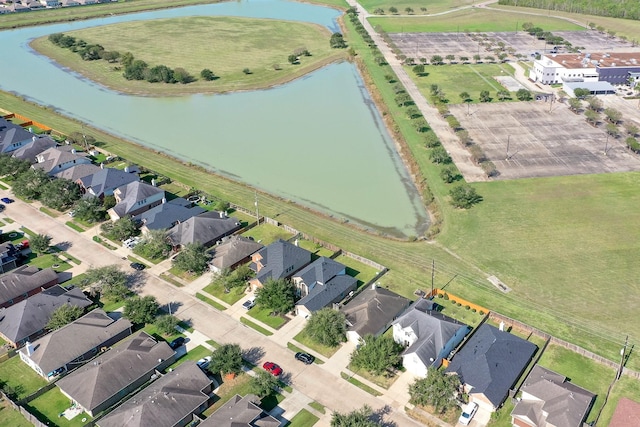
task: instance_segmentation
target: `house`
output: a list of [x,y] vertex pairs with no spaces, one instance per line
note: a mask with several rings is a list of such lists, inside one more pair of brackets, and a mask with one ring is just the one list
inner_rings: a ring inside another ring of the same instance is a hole
[[58,276],[56,272],[50,268],[40,270],[39,268],[30,266],[22,266],[8,273],[0,276],[0,308],[9,307],[31,296],[57,285],[58,281]]
[[520,427],[581,427],[586,420],[588,414],[595,400],[595,394],[569,382],[566,377],[536,364],[521,387],[521,396],[511,413],[513,426]]
[[212,271],[217,272],[221,271],[226,268],[233,269],[239,265],[248,262],[253,254],[264,247],[262,244],[258,243],[251,239],[237,235],[233,235],[222,239],[222,243],[214,247],[211,252],[213,258],[210,263],[210,267]]
[[[18,267],[18,259],[20,252],[10,241],[0,244],[0,273],[5,273],[10,271]],[[2,307],[1,300],[2,291],[0,289],[0,307]]]
[[618,402],[608,427],[621,427],[636,426],[640,425],[640,403],[636,402],[625,397],[621,397]]
[[186,361],[174,370],[167,373],[154,381],[142,391],[136,394],[96,423],[100,427],[150,427],[182,427],[192,422],[195,414],[199,414],[209,406],[212,389],[212,382],[193,361]]
[[76,404],[80,406],[92,417],[112,406],[152,379],[157,371],[162,371],[175,361],[175,351],[164,341],[159,342],[144,331],[140,331],[124,340],[88,363],[61,379],[56,383],[60,390]]
[[166,193],[161,189],[141,181],[136,181],[117,188],[113,193],[116,200],[116,205],[108,211],[110,218],[114,221],[118,219],[123,218],[128,215],[133,216],[138,215],[162,203]]
[[236,394],[205,420],[198,425],[202,427],[279,427],[281,423],[279,420],[265,413],[257,404],[261,401],[257,396],[250,394],[243,397]]
[[211,247],[224,237],[229,236],[243,227],[236,218],[229,217],[223,212],[211,211],[199,214],[177,224],[170,229],[168,233],[168,239],[175,248],[183,246],[189,243],[200,243],[206,247]]
[[455,373],[459,376],[465,391],[469,396],[470,401],[476,402],[479,406],[493,412],[499,408],[506,398],[512,386],[517,382],[537,350],[537,345],[485,323],[478,328],[457,353],[447,367],[446,372]]
[[59,172],[69,168],[78,164],[89,164],[92,162],[84,155],[78,154],[75,149],[70,146],[61,146],[47,149],[36,156],[36,162],[31,166],[35,169],[40,169],[52,176]]
[[399,317],[392,324],[394,341],[406,348],[402,354],[403,365],[409,372],[421,377],[427,377],[427,368],[432,367],[438,368],[443,360],[460,344],[471,329],[470,327],[442,314],[437,311],[437,304],[430,300],[420,298],[415,302]]
[[44,7],[51,8],[60,7],[60,4],[59,0],[39,0]]
[[85,296],[81,289],[77,288],[66,289],[59,285],[56,285],[21,301],[9,307],[0,309],[0,336],[6,341],[15,347],[19,347],[27,341],[32,341],[45,332],[45,327],[51,318],[52,313],[65,304],[85,308],[91,305],[92,301]]
[[571,82],[587,83],[592,82],[607,82],[613,85],[627,84],[630,74],[640,72],[640,52],[611,52],[601,53],[567,54],[542,55],[539,60],[534,61],[534,65],[530,72],[530,79],[545,84],[553,84]]
[[28,161],[32,164],[37,163],[37,155],[50,148],[56,147],[57,145],[56,141],[49,136],[38,137],[34,135],[31,141],[12,151],[12,156],[22,160]]
[[371,287],[364,290],[357,295],[339,310],[345,314],[347,325],[347,339],[356,345],[360,344],[364,337],[369,334],[377,336],[385,332],[392,322],[410,306],[411,301],[406,298],[384,288],[377,287],[374,283]]
[[346,267],[342,264],[332,259],[325,257],[320,257],[299,271],[292,277],[292,281],[296,289],[298,296],[302,298],[296,303],[296,314],[304,316],[309,316],[314,312],[342,300],[351,292],[357,288],[357,280],[350,276],[346,275]]
[[126,318],[115,320],[110,317],[101,309],[95,309],[71,323],[46,335],[31,343],[27,342],[23,348],[19,350],[20,359],[48,381],[63,371],[70,371],[84,364],[93,357],[130,334],[132,325]]
[[311,260],[311,252],[297,246],[281,239],[278,240],[265,247],[252,255],[252,262],[249,267],[256,272],[256,277],[249,282],[254,290],[262,286],[269,278],[275,280],[285,278],[289,278],[298,270],[308,264]]
[[170,228],[199,214],[207,211],[199,206],[193,206],[193,203],[183,198],[176,198],[169,201],[164,200],[161,204],[154,207],[138,215],[133,217],[140,225],[141,231],[145,233],[151,230],[165,230]]
[[113,195],[115,189],[133,182],[139,181],[138,175],[126,172],[122,170],[101,166],[98,171],[90,175],[79,178],[76,181],[79,185],[83,194],[102,198],[105,196]]
[[54,174],[53,177],[65,179],[76,182],[80,179],[91,175],[99,171],[100,171],[100,167],[93,164],[79,164]]
[[26,130],[22,127],[0,116],[0,153],[9,153],[29,143],[33,142],[34,134]]

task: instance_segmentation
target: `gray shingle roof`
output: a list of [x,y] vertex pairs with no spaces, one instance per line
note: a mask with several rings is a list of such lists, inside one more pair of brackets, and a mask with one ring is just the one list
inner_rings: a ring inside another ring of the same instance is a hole
[[37,156],[38,162],[32,165],[33,168],[42,170],[48,173],[54,174],[63,169],[70,167],[74,164],[90,163],[90,160],[84,155],[73,152],[73,149],[66,146],[60,147],[53,147],[45,150]]
[[[523,399],[517,403],[512,412],[513,417],[534,422],[536,426],[571,427],[580,427],[585,419],[595,397],[594,394],[574,384],[567,382],[567,378],[561,375],[540,366],[536,364],[521,388]],[[533,396],[536,399],[525,399],[526,394]]]
[[299,277],[307,287],[312,288],[317,283],[325,284],[332,278],[342,272],[347,268],[344,265],[330,258],[324,257],[320,257],[305,267],[300,270],[293,276],[295,281]]
[[256,277],[260,283],[264,283],[270,278],[275,280],[291,276],[296,271],[311,261],[311,253],[306,250],[286,241],[279,239],[259,251],[259,254],[262,258],[261,263],[264,267],[258,271]]
[[212,252],[213,258],[211,262],[216,268],[222,269],[230,267],[245,259],[264,247],[263,245],[245,237],[234,235],[224,240],[221,244],[217,245]]
[[60,286],[55,286],[19,302],[12,306],[6,308],[0,309],[0,333],[13,342],[16,343],[44,329],[46,325],[49,321],[53,312],[61,306],[67,304],[84,308],[92,304],[92,303],[84,294],[81,289],[75,288],[68,290]]
[[99,427],[172,427],[186,416],[195,413],[201,405],[208,401],[208,396],[202,391],[209,387],[212,382],[193,361],[186,361],[175,369],[156,380],[143,390],[125,402],[98,422]]
[[247,426],[256,427],[280,427],[280,421],[270,415],[264,414],[262,409],[258,405],[260,400],[257,396],[249,394],[243,397],[236,394],[198,426],[205,427],[243,427]]
[[2,153],[11,151],[16,148],[11,145],[21,143],[28,140],[32,140],[35,135],[21,127],[1,117],[0,118],[0,151]]
[[12,152],[13,157],[28,161],[32,163],[32,164],[36,162],[36,156],[47,149],[57,146],[57,143],[52,138],[47,136],[37,138],[29,143],[24,145]]
[[404,297],[384,288],[376,287],[373,289],[369,287],[358,294],[344,306],[340,310],[344,313],[349,324],[348,331],[356,331],[361,338],[368,334],[376,334],[408,307],[411,301]]
[[56,385],[88,411],[92,411],[121,391],[144,377],[149,380],[155,369],[165,361],[171,358],[175,353],[164,340],[159,342],[145,332],[141,331],[124,340],[92,361],[58,381]]
[[176,198],[154,207],[134,217],[141,221],[147,229],[151,230],[168,229],[181,222],[188,220],[188,219],[205,212],[205,209],[198,206],[191,207],[192,203],[182,198]]
[[433,362],[446,355],[441,354],[451,339],[460,334],[459,338],[460,342],[464,337],[469,329],[467,325],[463,324],[436,311],[432,311],[433,306],[432,301],[421,298],[414,302],[411,306],[405,313],[394,321],[393,324],[398,325],[403,329],[411,329],[418,338],[413,344],[404,351],[403,355],[415,353],[426,367],[430,366]]
[[222,238],[242,228],[240,222],[235,218],[229,217],[223,212],[212,211],[202,213],[192,217],[176,225],[169,230],[168,237],[174,246],[197,242],[209,247]]
[[474,388],[469,392],[483,394],[497,409],[506,397],[510,388],[514,385],[532,358],[537,349],[536,345],[507,332],[499,330],[491,325],[483,324],[475,332],[453,359],[447,368],[446,372],[455,372],[460,376],[461,382]]
[[[90,350],[99,346],[103,343],[124,331],[131,328],[131,322],[124,318],[113,320],[102,309],[96,309],[71,323],[46,335],[31,343],[32,353],[29,358],[38,365],[45,374],[53,371],[78,358]],[[27,356],[27,348],[18,350]]]
[[115,189],[114,194],[118,201],[117,205],[113,208],[117,215],[121,218],[127,215],[139,207],[136,203],[159,193],[164,193],[164,190],[141,181],[136,181]]
[[347,275],[337,275],[324,284],[317,283],[306,296],[299,300],[296,305],[304,306],[309,312],[314,312],[328,306],[333,303],[341,300],[347,296],[349,292],[356,289],[357,285],[357,279]]
[[137,174],[129,173],[118,169],[110,168],[99,168],[96,172],[91,175],[80,178],[83,187],[90,193],[98,197],[105,193],[111,193],[117,188],[132,182],[140,181]]
[[57,280],[57,273],[53,270],[49,268],[41,270],[36,267],[28,266],[22,266],[10,272],[0,276],[0,304],[18,297],[35,289],[39,288],[53,280]]
[[93,164],[80,164],[71,167],[60,172],[54,174],[55,177],[60,178],[67,179],[75,182],[77,180],[93,174],[99,171],[100,169],[99,167]]

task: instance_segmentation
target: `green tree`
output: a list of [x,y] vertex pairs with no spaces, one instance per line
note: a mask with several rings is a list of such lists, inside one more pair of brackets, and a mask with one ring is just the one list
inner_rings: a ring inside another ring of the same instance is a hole
[[175,67],[173,74],[173,78],[176,83],[185,84],[191,83],[195,80],[194,77],[183,68],[179,67],[177,67],[176,69]]
[[38,254],[43,254],[48,252],[52,238],[45,234],[38,234],[30,237],[30,247],[32,251]]
[[140,60],[133,60],[129,65],[125,65],[124,74],[123,72],[123,77],[128,80],[145,80],[145,74],[148,67],[147,62]]
[[480,62],[481,59],[481,55],[477,54],[476,54],[472,56],[474,57],[473,58],[476,63]]
[[113,222],[108,222],[101,225],[101,229],[110,239],[123,241],[140,233],[133,218],[128,215]]
[[241,71],[246,75],[248,75],[252,74],[251,70],[249,68],[245,68]]
[[590,90],[585,88],[577,88],[572,92],[574,92],[574,96],[579,99],[583,99],[590,95]]
[[449,61],[449,64],[452,64],[455,60],[455,55],[451,54],[449,54],[445,56],[445,59]]
[[443,168],[440,172],[440,176],[442,180],[446,183],[452,183],[460,179],[462,177],[454,166],[448,166]]
[[497,98],[501,101],[503,101],[510,98],[510,92],[506,90],[498,90],[496,94]]
[[438,146],[433,148],[429,156],[431,161],[436,164],[449,164],[452,160],[445,148],[441,146]]
[[568,100],[569,108],[570,110],[577,113],[580,109],[582,106],[582,102],[577,98],[571,98]]
[[365,370],[375,375],[382,375],[387,373],[400,364],[401,358],[400,354],[404,348],[395,342],[392,337],[387,335],[375,336],[369,334],[364,337],[364,345],[359,346],[351,355],[351,364],[356,368]]
[[412,102],[412,98],[406,93],[402,92],[404,93],[400,93],[395,97],[395,101],[398,106],[403,106],[408,104]]
[[176,331],[176,326],[178,326],[179,321],[176,317],[172,315],[165,314],[156,317],[153,323],[156,327],[159,332],[164,335],[167,336],[174,334]]
[[409,119],[412,119],[420,117],[422,115],[421,114],[417,107],[411,106],[406,109],[406,114]]
[[200,242],[192,242],[194,243],[189,243],[184,246],[179,254],[173,259],[173,265],[179,269],[184,271],[193,273],[200,276],[207,268],[209,259],[209,255],[206,253],[206,249]]
[[442,56],[438,55],[433,55],[430,60],[430,63],[433,65],[441,65],[443,64],[443,60]]
[[201,78],[202,78],[207,81],[212,81],[216,79],[218,79],[217,78],[213,72],[209,69],[206,68],[202,70],[200,74]]
[[120,57],[120,53],[117,51],[104,51],[102,54],[102,59],[110,63],[114,63],[117,62]]
[[242,350],[238,344],[224,344],[215,351],[215,357],[213,357],[208,369],[213,373],[232,374],[238,374],[242,372],[243,363],[242,354]]
[[167,236],[167,231],[163,229],[158,229],[156,230],[149,230],[138,244],[134,247],[133,252],[142,256],[148,259],[152,259],[153,260],[166,258],[169,254],[172,246],[168,243]]
[[610,135],[614,137],[618,137],[620,133],[618,128],[615,124],[611,123],[607,123],[605,129],[606,127],[606,132]]
[[429,130],[429,126],[428,123],[424,117],[418,117],[413,123],[415,128],[417,132],[423,133]]
[[519,89],[516,93],[516,98],[521,101],[528,101],[532,99],[532,95],[531,92],[525,89]]
[[418,379],[410,385],[409,392],[411,399],[411,403],[422,406],[431,405],[437,414],[442,414],[450,408],[456,407],[455,393],[460,389],[460,381],[457,375],[446,374],[444,371],[433,368],[428,368],[427,375],[425,378]]
[[451,200],[451,204],[455,207],[463,209],[467,209],[478,203],[482,201],[482,196],[479,195],[474,188],[466,184],[465,184],[454,187],[450,192]]
[[23,160],[13,157],[9,154],[4,153],[0,155],[0,176],[11,176],[15,177],[31,169],[31,164],[29,161]]
[[359,409],[346,414],[335,412],[332,414],[331,423],[331,427],[378,427],[378,423],[371,419],[373,412],[369,406],[366,405]]
[[348,46],[347,45],[342,34],[337,32],[336,32],[331,35],[330,42],[330,47],[333,48],[345,48]]
[[100,199],[96,197],[87,197],[76,201],[73,207],[74,218],[90,223],[99,222],[106,219],[106,211]]
[[304,329],[306,334],[315,341],[325,346],[334,347],[345,341],[346,341],[346,320],[345,316],[342,312],[328,308],[324,308],[315,312],[308,320]]
[[639,134],[640,132],[640,128],[631,122],[627,123],[626,122],[624,126],[627,133],[627,134],[633,137]]
[[82,197],[79,185],[71,180],[61,178],[57,178],[49,181],[42,187],[39,199],[45,206],[61,211],[70,207]]
[[134,296],[125,300],[125,303],[123,315],[133,323],[140,324],[152,323],[156,317],[159,307],[159,305],[154,296],[143,296],[145,297]]
[[270,309],[273,313],[278,314],[289,312],[295,307],[295,288],[287,279],[268,279],[264,285],[257,290],[255,303],[259,306]]
[[463,64],[469,62],[469,57],[465,56],[460,56],[459,59]]
[[268,396],[274,393],[277,388],[278,388],[279,384],[278,378],[266,371],[258,371],[255,376],[254,375],[250,381],[250,392],[256,395],[261,398]]
[[41,169],[30,169],[25,172],[17,176],[12,186],[12,190],[15,195],[21,198],[32,200],[36,200],[40,197],[42,189],[52,179]]
[[420,65],[414,65],[412,69],[415,74],[417,75],[421,75],[423,74],[425,70],[425,66],[422,64],[418,64]]
[[590,96],[592,97],[587,98],[587,108],[594,111],[598,112],[602,109],[603,105],[602,101],[598,98],[594,96]]
[[596,111],[591,109],[587,109],[584,114],[587,122],[593,125],[596,125],[598,121],[600,116],[598,112]]
[[288,61],[290,64],[294,64],[298,63],[298,57],[294,54],[290,54],[288,57]]
[[66,325],[79,318],[84,312],[83,308],[75,305],[68,304],[64,304],[56,309],[51,315],[50,319],[45,328],[50,331],[58,329]]
[[397,14],[398,13],[398,9],[396,7],[392,6],[388,8],[389,12],[393,14]]
[[120,63],[124,66],[126,67],[131,65],[132,64],[134,60],[134,56],[133,55],[131,52],[125,52],[120,58]]
[[429,148],[433,148],[441,145],[439,140],[435,134],[436,133],[430,132],[425,137],[424,142],[426,147]]
[[465,91],[464,91],[460,93],[459,96],[462,100],[462,101],[466,103],[467,102],[471,101],[471,97],[469,93]]
[[622,119],[622,113],[619,111],[613,108],[607,108],[603,111],[608,121],[613,124],[618,124]]
[[484,90],[480,92],[479,100],[484,103],[485,102],[490,102],[491,100],[490,92],[486,90]]
[[410,7],[406,7],[405,10],[406,13],[410,15],[414,13],[414,10]]
[[131,294],[131,292],[127,285],[128,281],[128,276],[115,265],[107,266],[89,269],[85,274],[85,279],[87,283],[92,285],[92,288],[100,292],[101,296],[113,301],[121,301]]

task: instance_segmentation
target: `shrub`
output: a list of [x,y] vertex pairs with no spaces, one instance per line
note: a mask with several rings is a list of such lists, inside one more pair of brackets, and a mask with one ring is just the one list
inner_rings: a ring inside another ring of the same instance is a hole
[[480,310],[479,313],[480,315],[484,315],[486,313],[482,310]]
[[449,300],[449,297],[447,293],[444,293],[444,298],[445,300]]
[[470,310],[471,307],[469,305],[465,305],[465,309],[468,310]]
[[456,304],[456,301],[452,299],[451,302],[452,304]]
[[462,304],[458,302],[456,305],[459,307],[463,306],[462,305]]
[[477,310],[474,308],[473,308],[470,310],[474,313],[476,313]]
[[438,298],[443,298],[443,295],[442,294],[438,294]]

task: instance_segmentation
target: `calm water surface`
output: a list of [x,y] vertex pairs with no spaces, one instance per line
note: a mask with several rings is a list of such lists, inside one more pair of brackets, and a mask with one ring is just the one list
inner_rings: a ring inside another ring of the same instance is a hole
[[16,93],[40,104],[54,106],[58,111],[146,146],[161,150],[275,194],[352,221],[393,234],[413,235],[423,232],[429,223],[417,193],[370,98],[355,67],[349,63],[333,64],[288,84],[267,90],[220,95],[195,95],[182,97],[152,98],[118,94],[58,67],[51,61],[34,53],[28,46],[29,40],[48,34],[127,21],[198,15],[238,16],[283,19],[317,23],[335,30],[338,12],[330,8],[278,0],[254,0],[150,12],[0,32],[0,89]]

